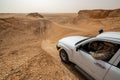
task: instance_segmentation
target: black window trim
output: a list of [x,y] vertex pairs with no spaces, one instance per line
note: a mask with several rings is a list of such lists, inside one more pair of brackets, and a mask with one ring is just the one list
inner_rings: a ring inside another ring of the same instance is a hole
[[116,67],[120,69],[120,60]]

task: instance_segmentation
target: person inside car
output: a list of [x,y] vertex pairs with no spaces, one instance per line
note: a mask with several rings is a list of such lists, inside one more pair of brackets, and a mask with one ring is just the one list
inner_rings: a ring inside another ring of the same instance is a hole
[[115,49],[113,48],[115,48],[113,44],[106,42],[101,42],[103,43],[99,42],[96,42],[92,44],[92,45],[94,49],[93,50],[95,51],[91,52],[91,55],[96,59],[107,61],[111,59],[110,58],[114,55],[115,51]]

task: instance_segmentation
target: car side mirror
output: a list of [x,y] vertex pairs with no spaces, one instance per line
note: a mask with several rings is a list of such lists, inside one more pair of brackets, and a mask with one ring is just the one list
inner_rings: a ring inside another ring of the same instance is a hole
[[76,51],[77,51],[81,48],[81,44],[80,46],[76,47]]
[[80,50],[79,49],[79,47],[76,47],[76,51]]

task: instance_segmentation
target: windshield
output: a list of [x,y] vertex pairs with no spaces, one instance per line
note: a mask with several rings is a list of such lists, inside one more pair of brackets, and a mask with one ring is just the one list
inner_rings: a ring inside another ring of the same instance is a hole
[[88,38],[81,40],[74,44],[76,45],[84,41],[90,39]]

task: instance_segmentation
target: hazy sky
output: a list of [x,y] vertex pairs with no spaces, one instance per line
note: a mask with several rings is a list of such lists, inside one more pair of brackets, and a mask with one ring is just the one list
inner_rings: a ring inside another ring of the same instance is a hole
[[44,12],[55,13],[53,12],[59,13],[60,11],[60,13],[64,12],[68,13],[66,12],[76,12],[76,14],[79,10],[88,9],[111,9],[120,8],[120,0],[0,0],[0,13],[7,12],[12,12],[10,13],[17,12]]

